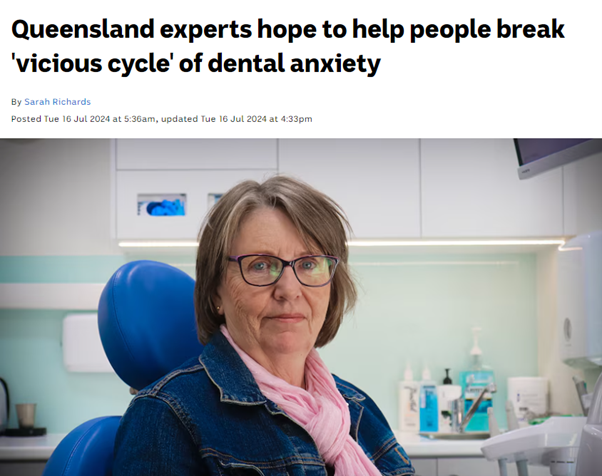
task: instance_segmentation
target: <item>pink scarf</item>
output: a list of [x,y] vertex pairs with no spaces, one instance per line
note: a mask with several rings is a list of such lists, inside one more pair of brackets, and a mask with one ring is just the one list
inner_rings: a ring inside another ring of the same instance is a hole
[[244,362],[254,377],[263,395],[278,405],[311,435],[326,463],[334,467],[336,476],[381,476],[380,472],[350,435],[350,416],[348,406],[336,387],[335,381],[315,349],[310,351],[305,364],[305,379],[307,390],[292,385],[270,373],[241,349],[232,339],[226,327],[222,324],[221,331]]

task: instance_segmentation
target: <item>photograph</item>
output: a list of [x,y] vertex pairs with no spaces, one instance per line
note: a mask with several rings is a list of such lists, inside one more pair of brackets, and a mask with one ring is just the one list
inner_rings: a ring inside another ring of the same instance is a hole
[[0,476],[132,476],[136,475],[271,476],[601,476],[602,464],[602,138],[195,138],[0,138],[0,448]]

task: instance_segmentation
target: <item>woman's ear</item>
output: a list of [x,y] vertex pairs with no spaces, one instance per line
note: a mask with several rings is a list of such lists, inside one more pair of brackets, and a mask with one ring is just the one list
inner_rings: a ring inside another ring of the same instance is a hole
[[218,314],[220,315],[224,315],[224,312],[221,298],[217,292],[213,297],[212,300],[213,306]]

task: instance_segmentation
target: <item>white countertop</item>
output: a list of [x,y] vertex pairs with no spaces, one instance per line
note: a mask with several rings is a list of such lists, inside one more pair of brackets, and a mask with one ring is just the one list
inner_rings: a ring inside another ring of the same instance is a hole
[[[484,440],[434,440],[414,434],[394,432],[397,440],[411,458],[460,457],[482,457],[481,446]],[[0,437],[0,461],[15,460],[34,460],[43,461],[48,459],[56,447],[66,435],[62,434],[50,434],[39,437]]]
[[15,460],[33,460],[44,461],[49,459],[52,453],[66,434],[49,434],[44,436],[28,437],[12,437],[0,436],[0,461]]
[[483,457],[481,450],[481,446],[485,440],[481,439],[469,440],[458,440],[432,439],[415,434],[394,431],[395,435],[399,443],[404,449],[410,458],[458,457]]

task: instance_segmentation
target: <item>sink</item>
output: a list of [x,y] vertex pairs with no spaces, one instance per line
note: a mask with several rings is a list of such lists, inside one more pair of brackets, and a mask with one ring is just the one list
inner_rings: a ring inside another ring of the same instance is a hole
[[454,433],[448,433],[426,432],[420,432],[419,434],[430,439],[445,440],[465,440],[486,439],[490,438],[490,432],[476,432]]

